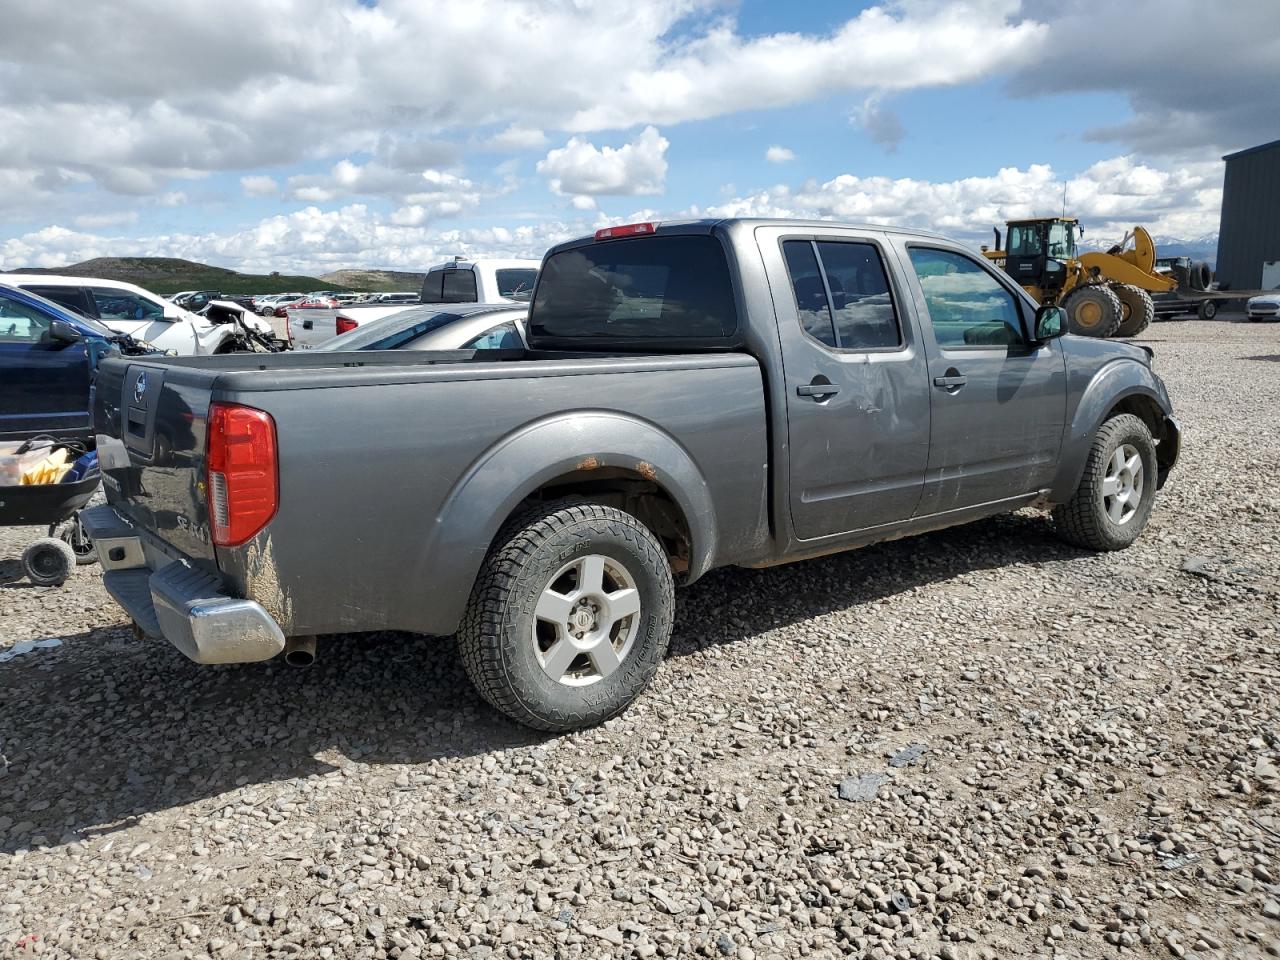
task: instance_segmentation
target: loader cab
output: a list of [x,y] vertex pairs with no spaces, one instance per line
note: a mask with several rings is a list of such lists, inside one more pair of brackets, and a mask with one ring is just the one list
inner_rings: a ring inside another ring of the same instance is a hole
[[1077,257],[1076,239],[1079,225],[1075,219],[1061,218],[1045,218],[1033,220],[1007,222],[1006,270],[1020,285],[1037,287],[1051,296],[1062,288],[1066,281],[1068,263]]

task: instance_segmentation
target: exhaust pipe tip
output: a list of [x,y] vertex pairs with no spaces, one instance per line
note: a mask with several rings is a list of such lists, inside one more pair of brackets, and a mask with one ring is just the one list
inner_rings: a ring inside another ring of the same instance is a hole
[[285,661],[288,665],[296,667],[308,667],[314,662],[316,654],[316,636],[298,636],[288,638],[285,645],[284,656]]

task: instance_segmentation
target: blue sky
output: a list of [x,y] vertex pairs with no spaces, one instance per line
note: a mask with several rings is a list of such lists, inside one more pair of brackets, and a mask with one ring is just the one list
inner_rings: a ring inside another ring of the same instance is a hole
[[195,0],[118,0],[107,10],[87,7],[76,44],[48,44],[60,32],[56,4],[17,0],[0,49],[0,268],[51,266],[99,255],[180,255],[249,270],[323,270],[346,266],[416,268],[454,253],[536,256],[559,239],[636,216],[781,215],[910,223],[978,239],[1000,218],[1056,211],[1066,184],[1069,206],[1102,236],[1141,222],[1163,236],[1194,237],[1216,231],[1223,152],[1280,137],[1280,116],[1268,91],[1280,77],[1280,6],[1242,1],[1229,17],[1199,18],[1200,4],[1173,0],[1117,6],[1099,32],[1094,3],[1032,0],[904,0],[875,4],[655,0],[647,6],[604,0],[582,7],[558,0],[434,4],[407,0],[229,0],[215,7]]

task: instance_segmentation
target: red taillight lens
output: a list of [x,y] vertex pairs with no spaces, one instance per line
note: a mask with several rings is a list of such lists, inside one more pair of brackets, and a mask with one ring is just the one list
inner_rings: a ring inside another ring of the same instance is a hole
[[335,325],[336,335],[340,335],[355,329],[358,327],[358,322],[352,318],[341,315],[338,315],[335,320]]
[[218,546],[234,546],[242,544],[260,532],[276,513],[278,506],[278,466],[275,427],[270,415],[260,410],[235,404],[212,403],[209,409],[207,428],[206,471],[207,498],[213,541]]
[[595,240],[615,239],[624,237],[654,234],[656,229],[654,222],[642,222],[604,228],[596,231],[594,235]]

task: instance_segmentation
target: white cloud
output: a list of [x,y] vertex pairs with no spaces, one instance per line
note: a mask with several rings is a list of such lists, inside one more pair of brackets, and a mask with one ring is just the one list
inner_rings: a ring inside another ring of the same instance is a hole
[[186,193],[182,191],[172,191],[163,194],[156,198],[157,205],[167,207],[175,207],[182,206],[188,203],[188,197]]
[[485,149],[502,152],[514,152],[540,149],[546,146],[548,140],[546,134],[540,129],[525,127],[518,124],[511,124],[507,128],[485,141],[483,145]]
[[[821,183],[812,180],[794,188],[783,185],[689,212],[693,215],[721,217],[802,217],[912,226],[970,239],[986,240],[993,226],[1002,226],[1004,220],[1060,213],[1064,179],[1048,164],[1033,164],[1024,169],[1008,167],[988,176],[939,181],[843,174]],[[1080,217],[1091,236],[1119,238],[1136,223],[1159,235],[1190,238],[1217,231],[1221,201],[1221,165],[1214,162],[1160,169],[1123,155],[1094,165],[1066,179],[1068,213]]]
[[856,125],[862,128],[871,139],[891,152],[895,152],[905,135],[905,129],[897,115],[883,106],[881,94],[872,94],[866,98],[849,119]]
[[668,165],[665,156],[670,143],[652,126],[645,128],[634,140],[618,148],[607,147],[598,148],[593,144],[575,136],[563,147],[551,150],[537,165],[537,172],[547,177],[553,193],[569,195],[630,195],[657,194],[663,192]]
[[768,147],[765,153],[765,158],[769,163],[781,164],[789,162],[795,159],[795,153],[791,149],[777,145],[773,145]]
[[575,209],[585,211],[595,210],[598,204],[593,196],[579,194],[572,197],[571,204]]
[[240,181],[243,193],[250,197],[262,197],[276,195],[279,191],[279,184],[274,178],[264,175],[241,176]]
[[75,225],[85,229],[99,229],[105,227],[126,225],[136,223],[138,219],[138,211],[130,210],[106,213],[81,215],[74,218]]

